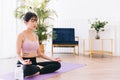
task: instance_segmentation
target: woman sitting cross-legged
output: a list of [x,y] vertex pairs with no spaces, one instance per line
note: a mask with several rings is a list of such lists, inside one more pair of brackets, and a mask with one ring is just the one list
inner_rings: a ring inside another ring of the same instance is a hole
[[[18,60],[17,64],[21,64],[23,65],[23,69],[24,77],[29,77],[42,74],[51,73],[59,69],[61,66],[60,61],[62,60],[59,58],[51,58],[40,52],[39,46],[38,37],[34,32],[35,28],[36,30],[37,24],[37,16],[36,14],[31,12],[27,12],[24,16],[24,22],[27,27],[27,29],[22,32],[18,35],[17,44],[17,56]],[[36,58],[39,57],[49,60],[50,61],[38,62],[36,60]]]

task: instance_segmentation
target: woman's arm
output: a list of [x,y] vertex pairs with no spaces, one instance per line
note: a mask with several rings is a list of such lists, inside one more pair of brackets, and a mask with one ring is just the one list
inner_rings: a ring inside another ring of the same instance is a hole
[[21,49],[23,41],[23,37],[22,34],[19,34],[17,40],[17,44],[16,42],[17,46],[16,44],[17,52],[17,57],[19,61],[23,64],[31,64],[29,60],[23,60],[21,54]]
[[[45,54],[41,52],[40,48],[38,48],[38,52],[37,50],[38,56],[36,57],[40,57],[43,58],[47,60],[54,61],[61,61],[61,59],[59,58],[54,58],[46,56]],[[37,35],[36,34],[37,38],[38,42],[39,40],[39,39]]]
[[61,61],[61,59],[59,58],[52,58],[47,56],[43,53],[39,50],[41,49],[38,49],[38,57],[41,57],[48,60],[53,61]]

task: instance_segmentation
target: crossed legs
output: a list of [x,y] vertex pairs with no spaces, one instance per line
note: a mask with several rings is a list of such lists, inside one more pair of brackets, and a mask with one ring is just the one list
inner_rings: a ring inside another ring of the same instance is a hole
[[[24,77],[29,76],[30,77],[35,76],[41,74],[51,73],[59,69],[61,66],[60,62],[54,61],[48,61],[46,62],[42,62],[36,63],[36,65],[31,64],[33,65],[24,65],[23,68],[24,73]],[[41,66],[43,67],[38,67]],[[37,65],[38,65],[38,66],[37,67]]]

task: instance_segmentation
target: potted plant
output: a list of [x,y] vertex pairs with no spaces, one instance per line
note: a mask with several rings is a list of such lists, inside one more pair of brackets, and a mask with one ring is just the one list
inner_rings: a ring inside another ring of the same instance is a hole
[[40,48],[43,53],[44,53],[44,48],[42,48],[43,46],[43,44],[42,44],[44,40],[47,40],[48,36],[51,36],[52,35],[52,31],[48,32],[48,28],[52,28],[53,26],[54,25],[49,25],[48,23],[48,19],[54,19],[52,18],[55,14],[56,15],[55,11],[52,10],[47,7],[49,2],[52,0],[21,0],[22,5],[21,3],[20,6],[17,7],[15,11],[15,17],[20,19],[23,18],[24,14],[29,11],[36,13],[36,14],[38,18],[37,28],[36,31],[35,31],[39,38],[39,41],[41,48]]
[[91,28],[96,30],[97,36],[96,34],[96,39],[100,39],[99,32],[100,30],[104,31],[104,28],[107,23],[108,25],[108,22],[106,21],[101,21],[97,19],[91,24]]

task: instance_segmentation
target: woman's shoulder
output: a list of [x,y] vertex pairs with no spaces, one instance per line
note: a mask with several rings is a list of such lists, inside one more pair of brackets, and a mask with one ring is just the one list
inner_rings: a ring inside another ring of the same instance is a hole
[[34,33],[37,39],[38,39],[38,35],[35,33]]
[[24,33],[25,35],[24,31],[18,34],[18,38],[19,38],[23,39],[24,37]]
[[37,38],[39,36],[34,32],[34,34]]

